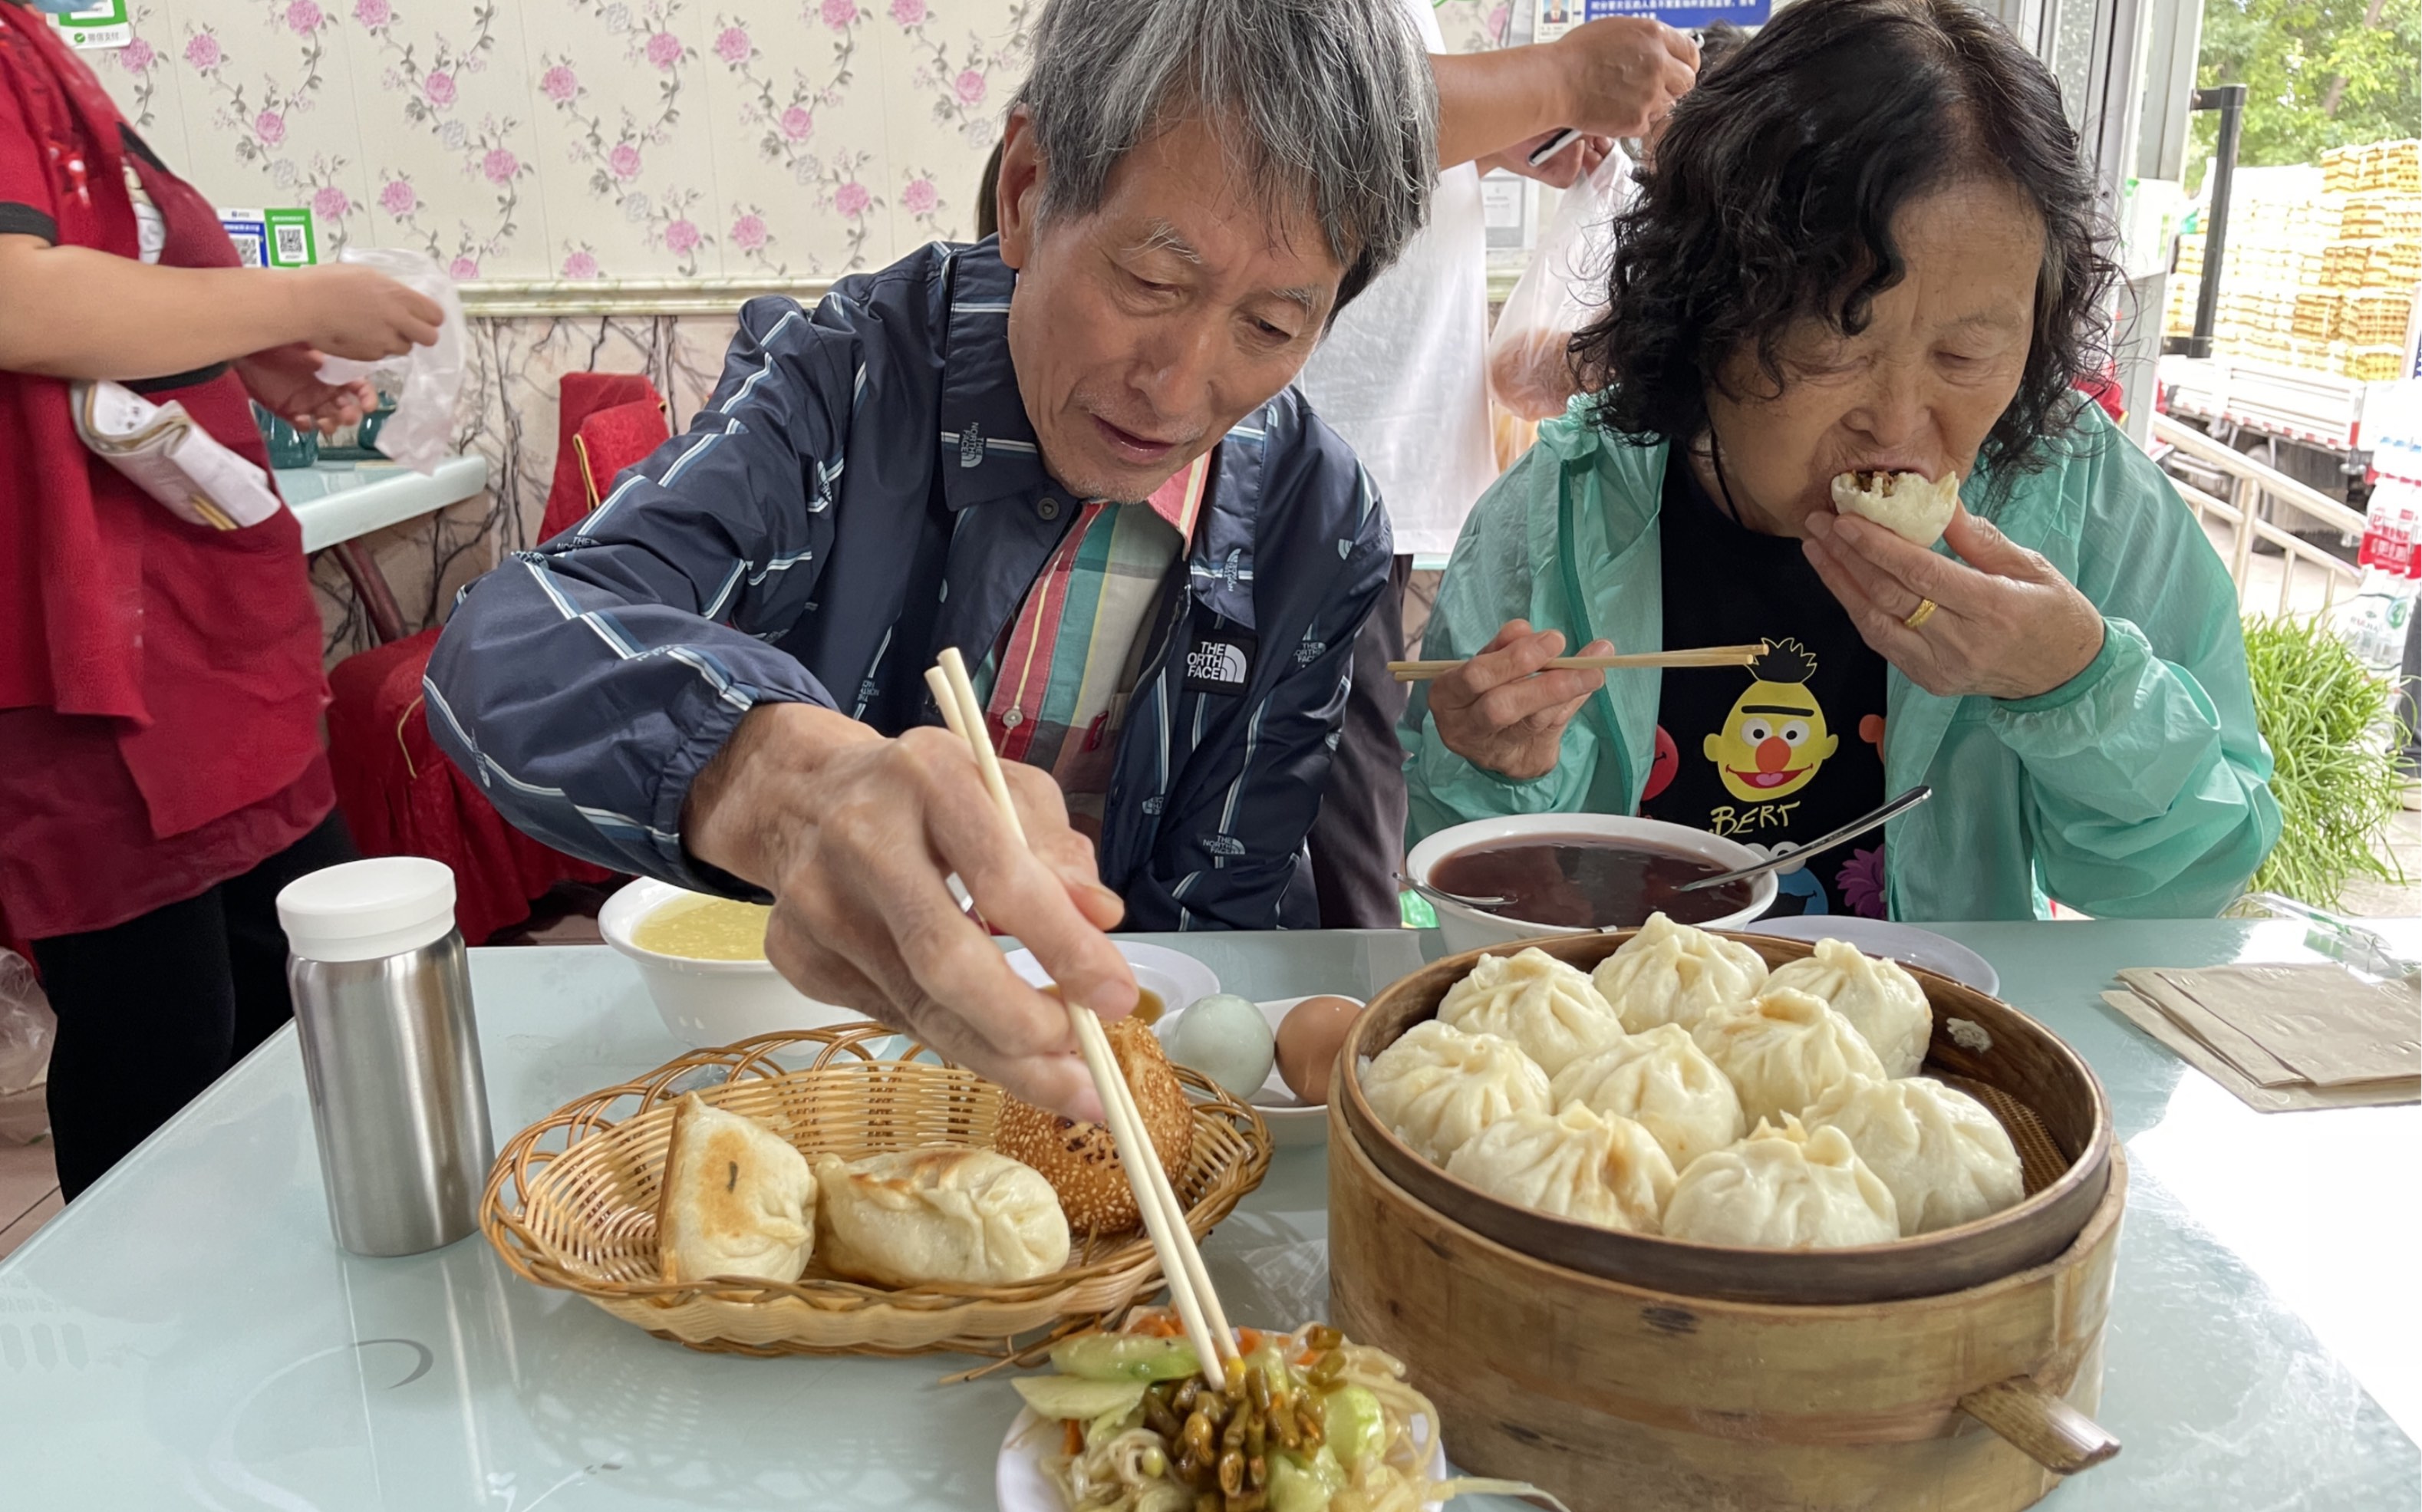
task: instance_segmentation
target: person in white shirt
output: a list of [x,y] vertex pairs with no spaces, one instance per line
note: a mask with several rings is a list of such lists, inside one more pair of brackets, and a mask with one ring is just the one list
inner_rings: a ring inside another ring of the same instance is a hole
[[[1486,383],[1487,309],[1480,175],[1500,165],[1564,187],[1597,165],[1615,139],[1645,135],[1694,80],[1699,50],[1686,35],[1647,18],[1612,18],[1579,26],[1550,44],[1448,55],[1429,0],[1403,0],[1429,49],[1439,98],[1439,163],[1429,224],[1393,265],[1342,311],[1298,379],[1316,413],[1350,443],[1376,484],[1392,522],[1396,554],[1391,582],[1358,641],[1345,723],[1310,844],[1323,927],[1394,927],[1400,920],[1396,888],[1407,805],[1395,729],[1407,694],[1385,669],[1404,653],[1403,606],[1413,557],[1451,551],[1467,512],[1497,475]],[[1583,137],[1534,169],[1527,159],[1537,147],[1568,127]]]

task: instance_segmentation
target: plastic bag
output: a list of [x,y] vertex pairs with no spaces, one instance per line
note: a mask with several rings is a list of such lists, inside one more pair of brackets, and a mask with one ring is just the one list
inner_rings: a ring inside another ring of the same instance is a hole
[[444,314],[435,343],[413,348],[404,355],[370,363],[327,356],[319,373],[324,382],[340,383],[368,378],[387,380],[380,386],[395,395],[396,407],[378,432],[374,447],[387,457],[428,475],[450,454],[455,406],[463,385],[466,362],[462,307],[453,279],[426,253],[407,249],[347,247],[339,258],[343,262],[373,268],[437,302]]
[[1524,272],[1501,310],[1488,348],[1489,385],[1501,404],[1524,419],[1544,419],[1563,413],[1568,400],[1584,386],[1572,365],[1568,349],[1572,336],[1605,310],[1613,220],[1634,193],[1631,160],[1616,149],[1588,176],[1566,190],[1530,265]]
[[44,1136],[49,1128],[46,1096],[47,1068],[57,1022],[30,964],[14,953],[0,949],[0,1143],[27,1144]]

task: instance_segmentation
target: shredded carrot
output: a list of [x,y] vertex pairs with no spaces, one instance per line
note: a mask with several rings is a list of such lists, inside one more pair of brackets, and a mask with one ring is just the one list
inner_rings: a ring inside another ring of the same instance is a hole
[[1130,1324],[1129,1331],[1145,1336],[1165,1338],[1177,1336],[1184,1331],[1182,1322],[1168,1313],[1155,1312],[1143,1315]]
[[1083,1430],[1079,1424],[1073,1420],[1063,1421],[1063,1452],[1072,1458],[1082,1454],[1084,1447]]
[[1239,1327],[1237,1331],[1239,1350],[1242,1354],[1250,1355],[1253,1353],[1261,1347],[1263,1336],[1261,1331],[1249,1327]]

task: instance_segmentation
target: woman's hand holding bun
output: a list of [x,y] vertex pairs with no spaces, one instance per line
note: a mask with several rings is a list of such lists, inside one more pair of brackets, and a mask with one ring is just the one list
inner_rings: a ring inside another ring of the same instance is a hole
[[[1943,536],[1958,560],[1918,547],[1867,520],[1817,512],[1806,519],[1805,555],[1870,645],[1927,692],[1942,697],[1980,694],[1999,699],[2027,699],[2057,689],[2092,663],[2101,648],[2105,629],[2100,612],[2040,554],[2015,544],[1991,524],[1966,512],[1958,508]],[[1927,599],[1938,606],[1916,629],[1906,623]]]

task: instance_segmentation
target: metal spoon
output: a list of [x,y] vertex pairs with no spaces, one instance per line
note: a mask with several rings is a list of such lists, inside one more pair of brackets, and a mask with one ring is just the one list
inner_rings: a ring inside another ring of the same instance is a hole
[[1460,906],[1484,909],[1510,904],[1513,900],[1507,897],[1465,895],[1453,893],[1400,873],[1396,879],[1434,902],[1442,901]]
[[1694,880],[1674,890],[1677,892],[1690,892],[1753,876],[1794,863],[1876,828],[1931,797],[1931,786],[1918,786],[1892,799],[1872,811],[1801,847],[1772,857],[1750,866]]

